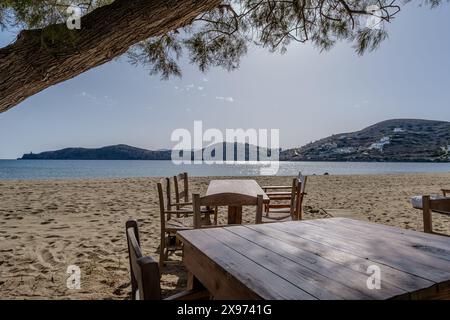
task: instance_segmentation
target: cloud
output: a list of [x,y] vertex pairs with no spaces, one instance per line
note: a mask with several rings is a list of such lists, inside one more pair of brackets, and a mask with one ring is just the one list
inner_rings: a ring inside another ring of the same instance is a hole
[[115,104],[115,102],[112,98],[107,95],[99,97],[96,96],[86,91],[82,91],[80,94],[80,96],[86,99],[95,104],[100,105],[111,106]]
[[179,92],[188,92],[196,88],[200,91],[204,89],[204,88],[205,87],[201,86],[196,87],[192,82],[191,84],[185,85],[181,87],[179,86],[174,86],[174,89]]
[[360,103],[355,103],[353,106],[353,108],[358,109],[364,108],[368,106],[369,105],[369,101],[368,100],[364,100]]
[[234,102],[234,98],[232,97],[226,97],[220,96],[216,96],[216,99],[219,100],[220,100],[232,103]]
[[92,95],[89,93],[85,91],[83,91],[82,93],[81,91],[81,96],[87,98],[95,100],[98,99],[93,95]]

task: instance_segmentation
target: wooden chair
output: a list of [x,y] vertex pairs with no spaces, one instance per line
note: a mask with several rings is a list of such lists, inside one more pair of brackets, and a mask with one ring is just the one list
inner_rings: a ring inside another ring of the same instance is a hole
[[[305,189],[307,178],[300,173],[298,177],[294,178],[291,186],[265,186],[263,189],[269,197],[270,201],[265,207],[265,214],[267,216],[263,219],[278,220],[282,220],[290,217],[295,220],[302,220],[302,205],[304,197],[306,194]],[[279,190],[274,192],[268,190]],[[278,191],[283,190],[285,191]]]
[[193,228],[193,218],[187,215],[193,211],[181,209],[179,210],[173,209],[173,204],[171,203],[170,182],[170,178],[162,178],[157,184],[158,195],[159,200],[161,232],[160,247],[160,254],[159,267],[161,271],[165,263],[169,261],[168,258],[170,252],[174,252],[182,249],[182,245],[176,240],[176,232],[183,230],[188,230]]
[[[142,254],[138,226],[136,220],[130,220],[126,222],[126,233],[128,248],[130,269],[131,285],[131,296],[132,300],[161,300],[160,272],[159,272],[158,263],[151,258]],[[192,300],[205,299],[209,298],[209,293],[205,290],[188,290],[169,297],[165,300]]]
[[[263,209],[263,195],[259,195],[255,197],[249,196],[248,195],[232,194],[225,196],[220,194],[201,197],[199,194],[193,194],[192,197],[193,201],[194,219],[194,228],[212,227],[211,225],[202,221],[201,208],[203,206],[217,207],[218,206],[256,206],[256,215],[255,222],[261,221]],[[216,228],[221,226],[215,225]]]
[[[188,205],[192,205],[192,202],[189,201],[189,183],[188,176],[187,172],[183,172],[173,177],[174,181],[175,197],[177,209],[180,209],[180,207]],[[183,188],[180,188],[182,184]]]
[[[185,208],[176,209],[179,204],[171,202],[171,186],[169,178],[162,178],[158,184],[157,182],[157,187],[159,200],[161,233],[160,248],[160,263],[159,268],[162,270],[166,262],[173,262],[168,259],[170,253],[181,250],[182,249],[182,245],[176,237],[176,232],[184,230],[188,230],[193,228],[193,211],[192,206],[189,208]],[[202,208],[201,212],[204,220],[210,221],[210,214],[215,212],[208,208]]]
[[434,212],[442,214],[449,215],[450,217],[450,198],[446,199],[436,199],[432,200],[429,195],[427,195],[422,197],[423,214],[423,218],[424,232],[437,234],[445,236],[450,236],[442,233],[433,232],[432,221],[432,213]]
[[[177,210],[185,209],[189,206],[193,213],[192,207],[192,203],[189,199],[189,180],[187,172],[183,172],[173,177],[174,182],[175,200],[176,202],[172,205],[176,206]],[[204,211],[214,215],[214,224],[217,224],[217,216],[218,214],[217,207],[212,208],[207,208],[203,209]]]

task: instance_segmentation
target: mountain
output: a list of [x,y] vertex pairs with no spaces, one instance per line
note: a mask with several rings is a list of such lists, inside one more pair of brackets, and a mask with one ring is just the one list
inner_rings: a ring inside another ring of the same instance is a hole
[[412,161],[427,162],[431,161],[442,162],[449,162],[450,144],[450,122],[413,119],[395,119],[381,122],[356,132],[337,134],[308,144],[302,147],[283,151],[280,156],[280,160],[295,161]]
[[[21,160],[77,160],[171,160],[172,151],[168,149],[162,149],[155,151],[148,150],[121,144],[120,145],[116,145],[99,148],[69,148],[53,151],[49,151],[36,154],[32,153],[22,155]],[[222,143],[210,147],[209,152],[215,147],[217,151],[221,146],[222,148],[223,160],[226,160],[227,150],[230,147],[234,149],[234,160],[237,160],[237,150],[238,146],[243,147],[246,161],[249,159],[249,144],[244,144],[246,145],[236,143],[232,144],[228,143]],[[184,151],[180,150],[180,156],[185,152],[191,153],[191,159],[194,159],[194,152],[190,150]],[[263,152],[267,152],[267,149],[257,148]],[[214,157],[216,151],[212,151],[210,156]]]
[[66,148],[61,150],[44,152],[37,154],[30,153],[28,154],[24,154],[21,159],[25,160],[36,159],[59,160],[171,160],[171,150],[152,151],[121,144],[120,145],[116,145],[99,148]]
[[[450,122],[413,119],[395,119],[381,122],[356,132],[337,134],[308,144],[303,147],[285,150],[280,153],[280,160],[285,161],[396,161],[445,162],[449,161],[450,147]],[[54,151],[50,151],[37,154],[26,154],[20,159],[50,159],[73,160],[171,160],[171,150],[164,149],[153,151],[134,147],[123,144],[94,149],[80,148],[70,148]],[[249,159],[249,145],[245,144],[245,159]],[[231,144],[223,143],[223,156],[226,157],[226,150]],[[238,144],[234,143],[235,157],[236,161],[236,152]],[[259,151],[268,151],[259,147]],[[184,151],[191,153],[193,159],[193,151]]]

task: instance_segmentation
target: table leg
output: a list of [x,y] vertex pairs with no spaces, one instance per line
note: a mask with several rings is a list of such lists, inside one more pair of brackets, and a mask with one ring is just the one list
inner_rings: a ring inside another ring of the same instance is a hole
[[229,206],[228,209],[228,224],[242,224],[242,206]]
[[187,280],[187,290],[203,290],[204,288],[204,287],[199,280],[195,277],[193,273],[189,272],[188,271]]

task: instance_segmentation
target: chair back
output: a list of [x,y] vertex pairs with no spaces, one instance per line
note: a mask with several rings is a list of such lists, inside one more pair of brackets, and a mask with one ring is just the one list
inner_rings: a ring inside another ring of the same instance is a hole
[[263,203],[263,195],[258,195],[254,197],[248,195],[238,194],[225,193],[223,194],[216,194],[202,197],[198,194],[194,194],[192,195],[194,218],[194,228],[200,228],[202,224],[201,217],[201,207],[204,206],[208,207],[227,206],[256,206],[256,221],[257,221],[262,219]]
[[[301,194],[301,185],[302,185],[299,179],[298,178],[294,178],[292,184],[292,193],[290,203],[291,201],[290,212],[290,213],[292,220],[299,220],[299,207],[300,203],[299,199]],[[301,211],[301,206],[300,209]]]
[[299,173],[299,177],[293,178],[291,186],[279,186],[265,187],[265,190],[272,189],[282,190],[283,189],[290,191],[284,191],[280,193],[277,192],[273,193],[268,191],[268,195],[270,199],[270,203],[265,205],[268,214],[271,208],[278,209],[289,209],[289,214],[293,220],[297,220],[301,219],[301,208],[303,199],[304,189],[306,178]]
[[128,247],[132,295],[132,300],[160,300],[161,298],[160,277],[158,263],[148,256],[143,256],[140,245],[139,232],[137,222],[134,220],[130,220],[126,222],[126,234]]
[[[170,212],[171,208],[170,183],[170,179],[166,177],[167,178],[161,178],[157,185],[159,204],[161,219],[161,223],[165,222],[166,220],[170,220],[171,216]],[[166,218],[166,211],[168,211],[167,216]]]
[[[189,185],[188,176],[187,172],[183,172],[173,177],[174,178],[174,182],[175,196],[176,203],[185,203],[189,202]],[[176,209],[180,209],[179,205]]]

